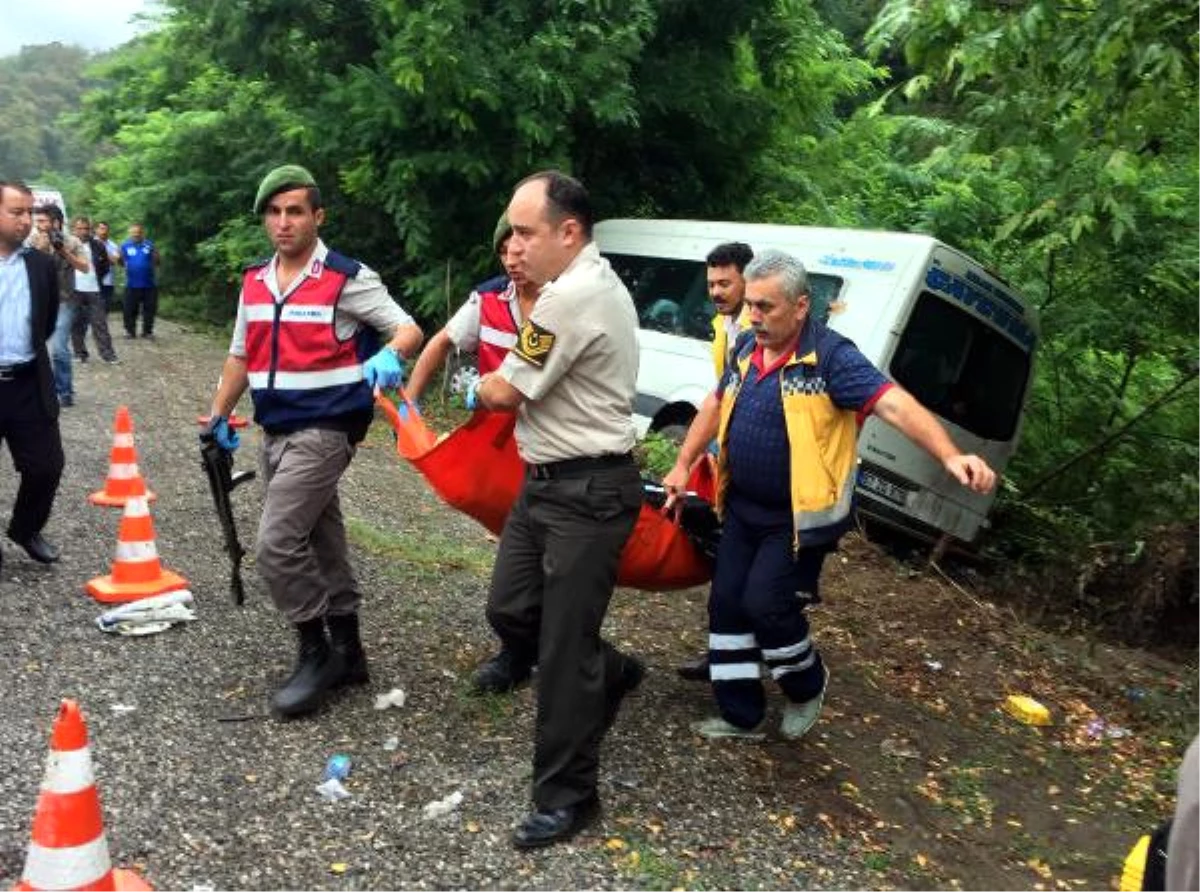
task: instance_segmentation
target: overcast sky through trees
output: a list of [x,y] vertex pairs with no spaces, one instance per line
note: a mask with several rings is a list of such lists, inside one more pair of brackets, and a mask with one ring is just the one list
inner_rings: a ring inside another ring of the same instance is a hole
[[5,2],[4,25],[0,30],[0,57],[15,55],[24,45],[40,45],[56,42],[77,45],[91,51],[106,50],[125,42],[147,28],[146,24],[133,21],[135,14],[156,11],[156,0],[58,0],[52,3]]

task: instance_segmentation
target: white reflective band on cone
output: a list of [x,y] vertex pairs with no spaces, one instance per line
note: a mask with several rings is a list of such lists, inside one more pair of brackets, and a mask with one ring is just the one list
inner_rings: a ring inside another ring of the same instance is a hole
[[45,773],[41,787],[42,791],[60,794],[72,794],[93,786],[94,778],[89,747],[77,750],[65,751],[50,751],[47,758]]
[[134,447],[134,439],[132,433],[115,433],[113,440],[113,447]]
[[148,499],[144,496],[130,496],[126,501],[124,515],[132,517],[149,516]]
[[115,559],[118,562],[134,563],[151,561],[158,558],[155,542],[123,542],[119,541],[117,545]]
[[106,837],[102,832],[97,839],[79,846],[60,848],[45,848],[35,843],[30,843],[22,877],[23,881],[35,889],[50,890],[65,890],[81,888],[97,882],[112,869]]
[[127,480],[138,476],[138,467],[135,462],[134,464],[111,464],[108,476],[112,479]]

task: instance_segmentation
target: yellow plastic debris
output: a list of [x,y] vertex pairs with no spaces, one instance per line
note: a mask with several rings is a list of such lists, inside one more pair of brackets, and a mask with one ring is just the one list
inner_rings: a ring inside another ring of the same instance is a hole
[[1046,726],[1052,724],[1050,713],[1047,707],[1031,697],[1020,695],[1009,695],[1005,701],[1004,707],[1007,712],[1018,720],[1026,724],[1038,726]]

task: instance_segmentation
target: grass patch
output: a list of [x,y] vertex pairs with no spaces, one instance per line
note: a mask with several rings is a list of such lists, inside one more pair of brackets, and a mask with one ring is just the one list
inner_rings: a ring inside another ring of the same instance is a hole
[[617,838],[621,844],[620,848],[616,848],[616,840],[611,840],[605,845],[614,855],[614,864],[621,875],[634,882],[638,888],[649,890],[696,889],[705,887],[697,867],[684,864],[650,845],[648,841],[640,838],[628,839]]
[[346,520],[348,538],[354,545],[374,555],[401,562],[424,571],[459,571],[481,576],[489,576],[495,557],[494,550],[465,543],[460,539],[426,530],[420,536],[402,535],[383,531],[358,518],[351,517]]
[[945,795],[941,804],[944,808],[957,814],[965,824],[979,823],[986,827],[992,827],[995,804],[987,793],[984,780],[986,773],[993,769],[989,766],[968,764],[948,768],[945,773]]

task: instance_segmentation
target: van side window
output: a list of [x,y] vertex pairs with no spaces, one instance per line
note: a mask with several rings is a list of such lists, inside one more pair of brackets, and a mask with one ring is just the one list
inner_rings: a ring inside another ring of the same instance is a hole
[[1003,441],[1011,439],[1018,423],[1026,383],[1029,377],[1030,357],[1024,350],[988,324],[934,293],[922,291],[902,332],[889,367],[891,376],[928,409],[976,435],[990,440]]
[[704,262],[614,254],[605,254],[607,258],[630,292],[636,306],[641,327],[645,329],[706,340],[712,339],[710,321],[713,311],[708,295]]
[[843,286],[843,278],[809,271],[808,274],[810,298],[810,315],[822,323],[827,323],[829,318],[831,305],[837,301]]
[[[708,341],[712,338],[711,320],[715,310],[708,296],[705,263],[698,261],[604,253],[606,257],[629,290],[638,311],[640,326],[644,329]],[[828,320],[830,304],[837,299],[844,281],[839,277],[809,272],[811,315],[823,322]]]

